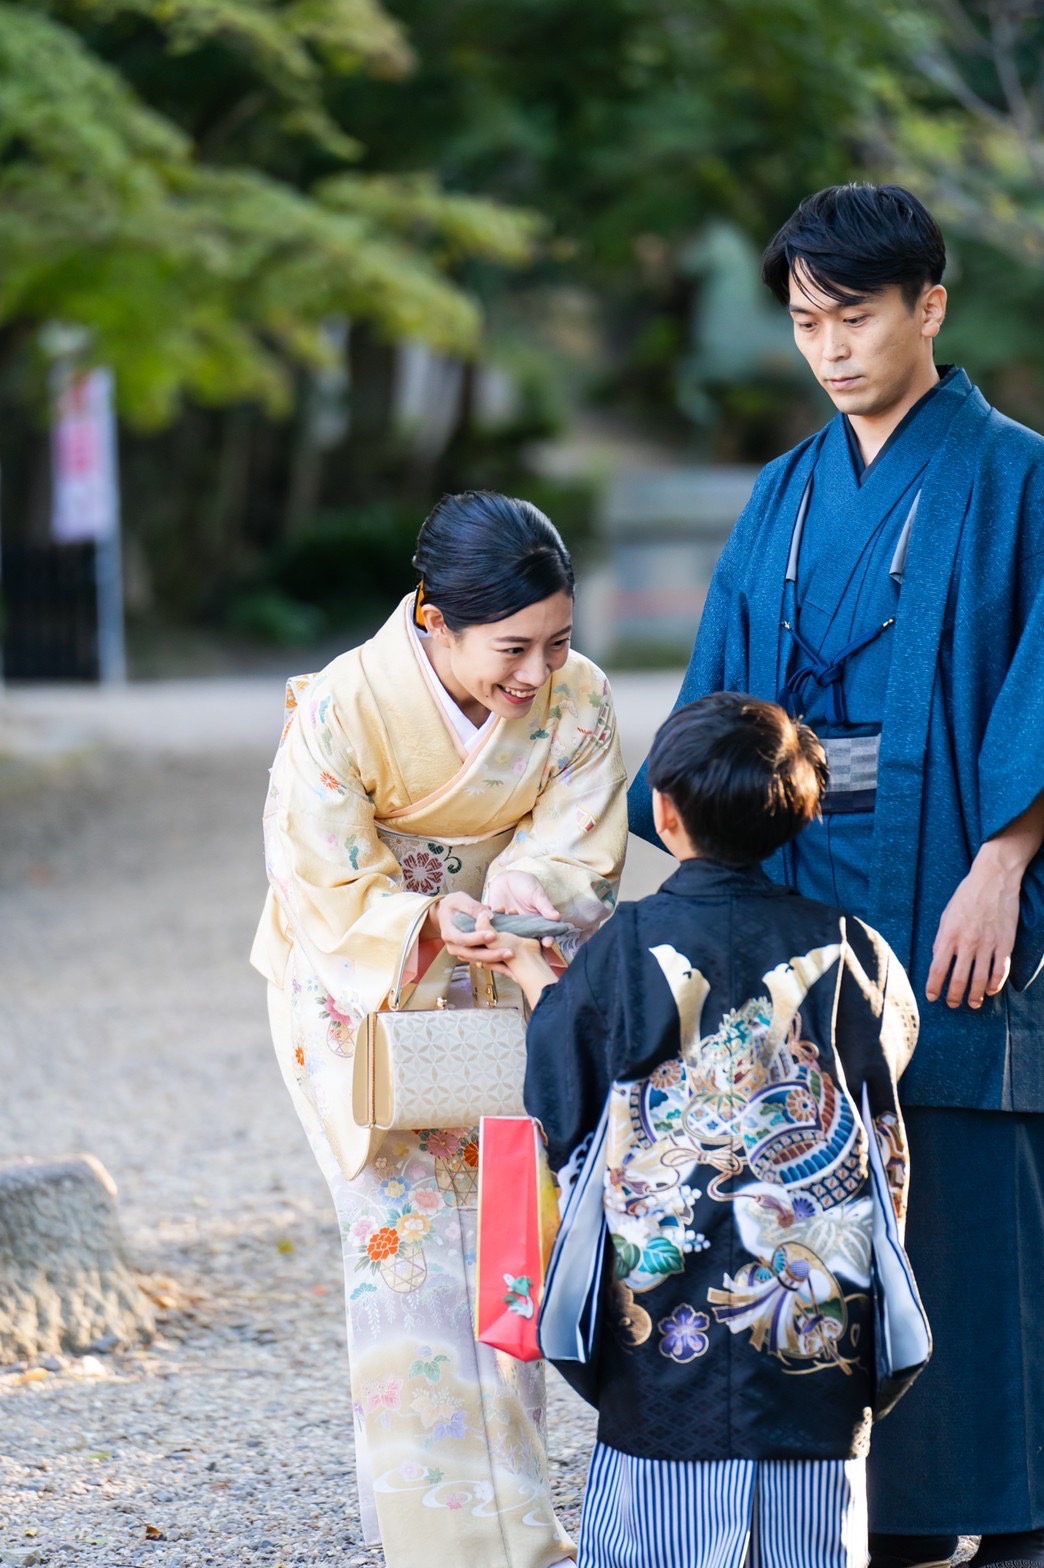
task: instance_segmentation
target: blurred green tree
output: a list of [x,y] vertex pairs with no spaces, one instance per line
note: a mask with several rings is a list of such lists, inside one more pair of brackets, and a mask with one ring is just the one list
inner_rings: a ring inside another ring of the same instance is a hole
[[479,256],[514,265],[529,258],[537,229],[534,218],[479,200],[445,196],[435,184],[338,176],[359,149],[324,106],[329,81],[367,71],[400,76],[412,62],[400,27],[370,0],[67,0],[0,4],[0,353],[12,354],[41,324],[58,319],[88,328],[91,355],[115,368],[121,413],[142,426],[169,421],[184,396],[212,405],[254,398],[275,412],[292,405],[294,363],[322,364],[330,355],[322,324],[337,313],[370,320],[389,337],[422,333],[428,341],[463,351],[475,348],[479,311],[453,275],[465,258]]
[[[349,579],[353,540],[396,539],[388,581],[430,494],[445,485],[528,483],[518,455],[580,396],[611,398],[631,416],[685,441],[698,415],[717,454],[758,459],[787,444],[818,416],[803,382],[794,390],[785,349],[749,304],[754,251],[809,189],[854,177],[903,178],[940,209],[955,251],[954,347],[1025,418],[1042,403],[1044,355],[1036,308],[1044,230],[1041,184],[1042,6],[1030,0],[554,0],[182,0],[179,0],[0,0],[0,387],[7,514],[43,516],[45,442],[26,438],[24,411],[43,384],[29,347],[50,319],[87,325],[94,354],[115,366],[122,411],[139,432],[123,436],[123,473],[130,533],[144,546],[158,599],[186,614],[214,604],[215,588],[264,556],[281,572],[318,516],[340,537]],[[453,437],[441,455],[412,451],[395,433],[396,339],[420,338],[466,360],[446,391]],[[473,354],[509,362],[523,391],[516,416],[492,437],[479,428]],[[334,445],[316,443],[317,395],[350,416]],[[350,317],[349,373],[329,395],[344,344],[328,323]],[[985,316],[1001,245],[1009,288]]]
[[[361,166],[402,172],[422,158],[447,183],[539,209],[549,220],[552,236],[536,267],[522,278],[477,280],[493,303],[505,296],[515,318],[503,327],[509,336],[538,336],[552,317],[540,290],[570,282],[595,291],[610,353],[607,387],[632,413],[685,432],[675,393],[678,365],[688,352],[694,285],[682,259],[706,222],[726,219],[760,242],[810,188],[851,177],[855,152],[875,106],[881,76],[900,69],[904,47],[888,11],[844,0],[493,0],[394,0],[418,64],[408,81],[374,77],[351,86],[350,117],[365,147]],[[334,101],[349,109],[345,88],[334,88]]]
[[351,87],[351,118],[366,148],[362,162],[393,170],[414,167],[420,156],[453,185],[496,193],[503,200],[536,205],[556,224],[559,263],[573,259],[585,277],[617,282],[635,276],[635,239],[689,237],[703,216],[731,217],[756,234],[809,188],[849,172],[851,151],[874,103],[877,71],[898,60],[897,40],[887,12],[838,0],[519,0],[506,5],[497,0],[397,0],[394,8],[407,30],[419,63],[408,82],[374,78]]
[[904,44],[911,67],[902,81],[883,81],[863,136],[873,162],[915,185],[948,226],[1030,267],[1044,266],[1044,9],[1039,0],[934,0],[925,8],[899,7],[894,25]]

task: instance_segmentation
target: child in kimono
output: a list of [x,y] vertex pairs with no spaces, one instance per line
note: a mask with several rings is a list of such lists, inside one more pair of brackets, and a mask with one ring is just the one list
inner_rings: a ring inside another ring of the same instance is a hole
[[532,1002],[525,1104],[544,1126],[552,1168],[565,1173],[581,1156],[609,1100],[604,1205],[609,1241],[594,1362],[581,1370],[600,1418],[582,1520],[579,1568],[862,1568],[867,1559],[865,1465],[872,1421],[896,1394],[879,1386],[875,1372],[869,1138],[875,1138],[880,1191],[902,1216],[907,1182],[905,1139],[895,1085],[916,1044],[917,1010],[907,977],[883,939],[860,921],[768,881],[759,863],[817,817],[828,777],[824,751],[813,733],[774,704],[723,691],[682,707],[660,727],[649,760],[657,832],[680,866],[655,895],[621,906],[557,980],[537,943],[515,941],[508,968]]

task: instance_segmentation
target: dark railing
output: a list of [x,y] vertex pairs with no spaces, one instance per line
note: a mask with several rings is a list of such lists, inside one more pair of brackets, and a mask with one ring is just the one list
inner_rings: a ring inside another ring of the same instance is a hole
[[4,542],[0,556],[0,602],[2,606],[2,674],[9,680],[97,681],[99,677],[98,623],[95,544],[17,544]]

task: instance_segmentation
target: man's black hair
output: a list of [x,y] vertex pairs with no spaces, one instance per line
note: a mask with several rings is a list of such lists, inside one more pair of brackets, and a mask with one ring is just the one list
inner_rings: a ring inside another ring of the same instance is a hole
[[946,264],[945,242],[935,218],[913,194],[902,186],[854,183],[826,188],[806,198],[770,242],[762,257],[762,279],[783,306],[788,304],[790,276],[799,262],[798,282],[801,287],[802,275],[825,297],[843,305],[858,303],[888,287],[898,285],[910,310],[926,285],[940,283]]
[[649,756],[648,775],[651,787],[670,799],[694,848],[705,858],[736,866],[758,863],[798,835],[819,814],[827,780],[827,763],[821,743],[810,728],[795,721],[778,705],[735,692],[717,692],[674,711],[657,731]]

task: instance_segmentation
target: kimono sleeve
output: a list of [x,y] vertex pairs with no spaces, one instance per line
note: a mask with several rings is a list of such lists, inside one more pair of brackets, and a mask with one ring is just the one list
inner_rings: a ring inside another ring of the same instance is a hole
[[[980,753],[978,768],[984,840],[995,836],[1031,806],[1044,791],[1044,687],[1041,651],[1044,646],[1044,551],[1019,564],[1023,597],[1028,600],[1024,620],[1007,674],[992,709]],[[1020,925],[1012,960],[1012,983],[1021,990],[1036,980],[1044,963],[1044,850],[1032,860],[1023,881]]]
[[[571,943],[572,950],[607,918],[614,906],[626,848],[626,777],[611,692],[603,675],[598,688],[572,696],[577,711],[559,731],[559,744],[551,748],[549,768],[531,810],[518,822],[511,842],[487,867],[486,888],[502,872],[520,870],[534,874],[564,919],[580,933]],[[570,938],[562,942],[564,956],[571,957]]]
[[271,885],[269,918],[275,918],[329,998],[334,1010],[349,1017],[378,1009],[434,898],[402,891],[400,866],[376,833],[374,806],[362,783],[355,747],[340,721],[335,692],[321,675],[303,693],[288,724],[274,763],[264,817],[266,864]]
[[611,932],[611,926],[582,948],[556,984],[545,989],[529,1021],[527,1036],[527,1062],[524,1095],[527,1112],[541,1122],[547,1140],[549,1164],[556,1172],[562,1169],[596,1127],[612,1082],[609,1067],[610,1031],[597,998],[599,961]]
[[836,1046],[845,1068],[849,1089],[858,1105],[865,1085],[873,1127],[900,1228],[905,1220],[909,1175],[907,1135],[898,1099],[898,1080],[908,1064],[916,1044],[919,1021],[916,1000],[906,972],[883,937],[862,922],[851,917],[847,920],[843,964],[836,1019]]

